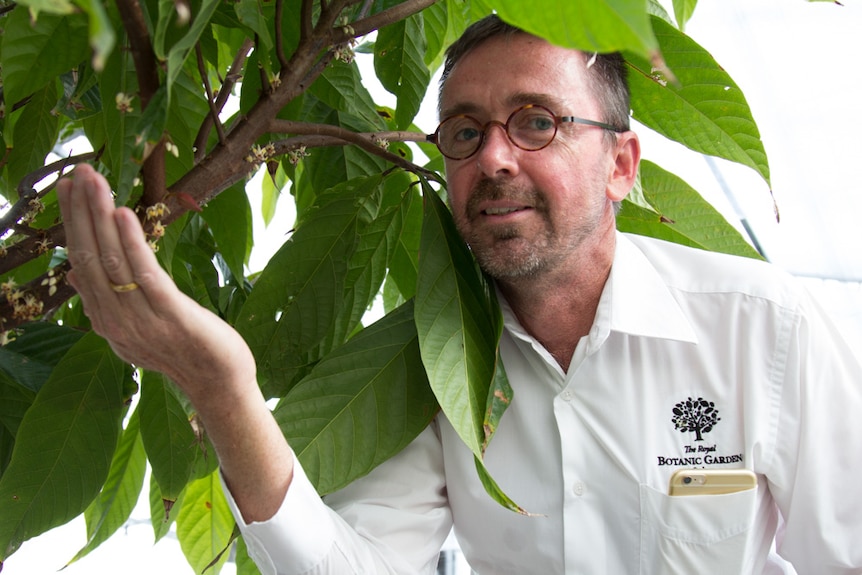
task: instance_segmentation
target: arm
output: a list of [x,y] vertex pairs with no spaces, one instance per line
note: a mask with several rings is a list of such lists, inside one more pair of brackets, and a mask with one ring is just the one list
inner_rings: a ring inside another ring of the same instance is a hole
[[858,359],[812,300],[806,296],[788,332],[787,361],[784,372],[776,452],[767,474],[771,491],[785,521],[783,535],[777,540],[779,553],[791,561],[799,574],[854,574],[862,572],[862,492],[858,479],[862,473],[862,370]]
[[[137,216],[127,208],[115,209],[108,183],[88,165],[76,167],[73,179],[64,179],[58,183],[57,192],[66,228],[68,257],[73,267],[67,278],[78,292],[95,331],[106,338],[121,358],[140,367],[165,373],[185,392],[197,410],[218,455],[223,475],[246,521],[259,521],[271,517],[280,506],[292,478],[294,461],[291,451],[268,409],[256,382],[256,366],[250,350],[238,333],[220,319],[180,292],[158,262],[146,241]],[[139,287],[118,293],[111,285],[132,285],[132,281]],[[179,340],[187,343],[186,353],[176,354],[175,343]]]

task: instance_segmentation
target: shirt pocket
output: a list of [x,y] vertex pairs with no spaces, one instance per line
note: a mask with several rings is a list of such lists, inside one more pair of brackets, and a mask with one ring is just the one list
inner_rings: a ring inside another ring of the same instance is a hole
[[714,495],[670,496],[641,483],[640,489],[641,523],[640,575],[690,575],[694,573],[726,573],[741,574],[746,563],[748,536],[755,516],[756,500],[756,488],[730,494]]

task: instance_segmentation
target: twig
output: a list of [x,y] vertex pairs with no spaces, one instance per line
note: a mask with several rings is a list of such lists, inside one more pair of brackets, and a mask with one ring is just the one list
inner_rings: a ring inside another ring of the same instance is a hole
[[357,20],[351,23],[353,34],[348,34],[339,29],[335,31],[334,43],[340,43],[348,40],[352,37],[360,37],[387,25],[404,19],[434,4],[438,0],[406,0],[406,1],[396,5],[386,10],[377,13],[369,17]]
[[283,0],[276,0],[275,11],[275,31],[275,45],[277,56],[280,66],[280,71],[286,69],[288,65],[288,61],[284,52],[282,28],[281,24],[283,16]]
[[224,128],[218,117],[218,111],[215,104],[201,48],[200,43],[196,43],[195,49],[199,71],[205,90],[207,102],[210,109],[210,114],[211,120],[216,129],[219,141],[223,145],[225,141],[225,135]]

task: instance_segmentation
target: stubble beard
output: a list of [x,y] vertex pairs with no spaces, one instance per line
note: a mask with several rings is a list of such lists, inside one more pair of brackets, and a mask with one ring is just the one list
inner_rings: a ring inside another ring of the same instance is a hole
[[[455,214],[456,228],[470,248],[482,270],[494,279],[511,280],[533,278],[554,267],[562,258],[552,247],[556,236],[555,227],[549,213],[547,200],[544,193],[536,188],[526,189],[518,188],[506,182],[485,179],[480,181],[471,195],[463,213]],[[520,225],[498,226],[490,231],[477,229],[476,225],[483,216],[477,207],[484,200],[515,200],[531,207],[541,218],[544,224],[539,234],[534,238],[525,237]]]

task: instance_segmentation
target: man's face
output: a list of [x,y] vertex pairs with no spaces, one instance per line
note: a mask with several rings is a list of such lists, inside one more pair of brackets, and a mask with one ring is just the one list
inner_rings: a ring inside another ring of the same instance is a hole
[[[611,193],[607,193],[608,181],[614,169],[612,149],[603,141],[604,131],[596,127],[565,123],[560,125],[555,140],[545,149],[527,152],[515,146],[498,124],[488,129],[481,149],[467,160],[446,160],[449,200],[457,227],[487,273],[500,280],[539,275],[577,257],[614,223]],[[483,123],[494,120],[504,123],[511,113],[524,104],[541,104],[558,116],[567,115],[602,121],[599,107],[588,88],[584,57],[581,53],[556,47],[532,36],[520,34],[508,38],[498,37],[486,41],[458,62],[444,85],[440,107],[442,119],[455,114],[468,114]]]

